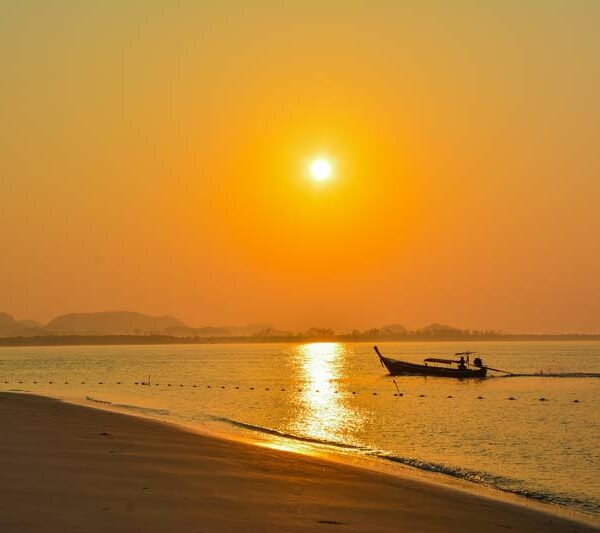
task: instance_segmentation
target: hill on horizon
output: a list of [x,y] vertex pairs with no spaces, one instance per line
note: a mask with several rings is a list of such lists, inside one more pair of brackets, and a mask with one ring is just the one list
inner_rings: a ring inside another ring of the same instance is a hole
[[62,315],[50,321],[44,328],[50,332],[57,334],[86,335],[111,334],[115,335],[138,334],[156,334],[165,333],[169,330],[185,329],[189,328],[183,321],[171,316],[152,316],[130,311],[108,311],[106,312],[84,313],[73,313]]
[[17,320],[11,315],[0,311],[0,336],[25,336],[35,334],[42,327],[42,324],[31,320]]
[[104,311],[98,312],[70,313],[58,316],[45,324],[30,320],[17,320],[8,313],[0,312],[0,337],[20,337],[76,335],[80,336],[103,335],[165,335],[179,337],[238,337],[253,336],[265,331],[274,329],[270,323],[261,323],[238,326],[214,326],[192,327],[181,320],[169,315],[153,316],[131,311]]

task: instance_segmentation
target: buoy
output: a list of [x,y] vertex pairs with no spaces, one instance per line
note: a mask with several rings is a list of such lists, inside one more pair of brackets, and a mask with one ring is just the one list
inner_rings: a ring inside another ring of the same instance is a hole
[[225,386],[221,386],[221,389],[225,389]]
[[53,382],[51,381],[48,382],[49,384],[53,384]]
[[122,383],[119,381],[116,383],[119,385]]
[[250,390],[254,390],[254,387],[250,387]]
[[235,388],[236,390],[240,390],[238,389],[241,387],[237,386]]
[[541,401],[548,401],[546,398],[542,397],[538,400]]
[[377,392],[374,392],[371,394],[376,395],[377,395]]
[[576,400],[573,400],[573,403],[580,403],[578,399],[574,399]]
[[35,384],[37,384],[37,381],[32,382]]
[[181,384],[178,386],[182,387],[185,385]]
[[510,401],[515,400],[517,399],[513,397],[509,397],[508,400],[512,400]]
[[447,398],[453,398],[453,396],[452,395],[448,395]]
[[420,395],[418,396],[422,398],[426,396],[424,394],[420,394]]
[[265,389],[265,391],[269,391],[270,390],[267,386]]
[[285,388],[283,388],[282,387],[281,392],[285,392]]
[[354,391],[351,393],[354,395],[357,393]]
[[478,396],[477,399],[482,400],[480,399],[484,399],[484,397],[480,396]]
[[85,384],[84,380],[83,382],[82,380],[81,384]]
[[207,385],[207,389],[208,387],[210,390],[211,386],[212,385]]
[[196,387],[195,383],[192,387],[195,388],[196,388]]
[[102,385],[104,383],[102,382],[98,382],[99,385]]
[[172,385],[170,383],[166,386],[171,387]]
[[[64,384],[68,384],[70,382],[66,381],[65,380]],[[21,383],[23,382],[18,382]]]

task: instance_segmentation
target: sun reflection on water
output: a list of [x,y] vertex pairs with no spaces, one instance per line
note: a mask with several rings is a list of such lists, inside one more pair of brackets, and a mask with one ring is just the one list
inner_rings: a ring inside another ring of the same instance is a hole
[[342,378],[343,360],[345,354],[343,345],[339,343],[330,343],[323,342],[300,345],[295,349],[300,371],[303,379],[306,384],[300,396],[300,416],[296,423],[297,429],[304,434],[323,441],[339,441],[350,442],[351,438],[351,429],[360,422],[358,414],[347,406],[343,395],[338,392],[338,380]]

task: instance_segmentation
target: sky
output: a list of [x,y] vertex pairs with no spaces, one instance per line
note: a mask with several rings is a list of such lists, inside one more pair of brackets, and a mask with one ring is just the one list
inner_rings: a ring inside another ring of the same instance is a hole
[[[340,331],[400,323],[412,329],[436,321],[467,328],[528,332],[600,332],[600,2],[577,0],[430,1],[334,0],[181,2],[120,0],[98,2],[22,0],[0,4],[0,309],[18,318],[46,321],[61,313],[128,309],[153,314],[172,314],[194,326],[268,322],[286,330],[328,326]],[[307,169],[315,157],[326,157],[333,166],[332,179],[315,184]]]

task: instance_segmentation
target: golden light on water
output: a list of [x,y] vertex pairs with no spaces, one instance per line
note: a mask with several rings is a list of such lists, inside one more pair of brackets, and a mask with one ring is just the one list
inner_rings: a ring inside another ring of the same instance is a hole
[[344,349],[343,345],[339,343],[312,343],[299,346],[297,350],[301,371],[306,384],[300,398],[302,405],[302,414],[297,423],[303,433],[319,440],[328,441],[338,441],[343,440],[344,431],[356,422],[356,413],[347,406],[341,394],[337,390],[337,382],[341,376],[341,371],[343,363]]

